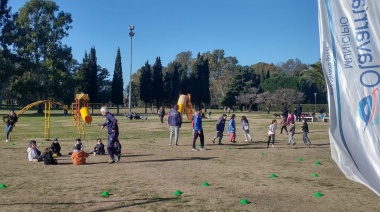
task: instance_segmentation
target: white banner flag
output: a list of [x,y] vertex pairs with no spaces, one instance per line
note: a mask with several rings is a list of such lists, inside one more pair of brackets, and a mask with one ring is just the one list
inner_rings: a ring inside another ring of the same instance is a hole
[[332,157],[345,175],[349,178],[367,186],[380,196],[380,110],[379,106],[380,62],[380,0],[319,0],[319,21],[321,61],[327,84],[330,116],[330,127],[329,131]]

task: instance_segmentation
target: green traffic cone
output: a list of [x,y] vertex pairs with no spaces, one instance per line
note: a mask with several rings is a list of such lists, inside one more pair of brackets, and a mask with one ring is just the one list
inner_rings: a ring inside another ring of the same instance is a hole
[[325,195],[321,194],[323,193],[318,192],[314,193],[314,197],[320,198],[321,197]]
[[316,161],[315,164],[317,165],[321,165],[321,162],[320,161]]
[[240,204],[245,205],[250,204],[250,202],[246,199],[241,199],[240,202]]
[[314,173],[312,175],[313,178],[319,177],[318,174]]
[[230,151],[232,149],[228,147],[226,150]]
[[303,160],[302,158],[298,158],[298,162],[300,163],[304,161]]
[[102,192],[101,196],[104,197],[109,197],[110,193],[109,195],[109,192],[105,191],[103,192]]
[[269,178],[273,179],[278,177],[278,176],[272,173],[269,177]]
[[260,152],[260,156],[261,154],[262,156],[266,154],[264,152]]
[[5,188],[6,188],[8,187],[4,184],[0,184],[0,189]]
[[175,196],[180,196],[184,193],[179,190],[176,190],[174,193]]
[[209,183],[208,182],[204,182],[203,181],[202,186],[205,187],[209,186]]

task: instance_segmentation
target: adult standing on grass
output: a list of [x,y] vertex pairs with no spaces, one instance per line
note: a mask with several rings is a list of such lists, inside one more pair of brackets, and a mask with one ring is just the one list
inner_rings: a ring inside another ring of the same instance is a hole
[[114,144],[118,139],[119,133],[118,120],[113,116],[115,115],[111,114],[106,106],[101,107],[101,113],[104,118],[105,115],[106,119],[106,122],[102,125],[101,129],[105,129],[103,128],[107,126],[108,132],[108,137],[107,148],[111,161],[108,163],[116,163],[120,161],[121,153],[117,151]]
[[172,145],[172,138],[174,133],[175,146],[178,146],[178,140],[179,132],[179,128],[181,128],[182,123],[182,119],[181,115],[178,111],[178,105],[175,105],[168,115],[168,123],[170,127],[170,132],[169,145]]
[[202,110],[199,106],[194,114],[194,129],[193,142],[193,146],[192,150],[197,151],[199,150],[196,147],[196,141],[198,137],[200,138],[200,142],[201,146],[200,150],[206,150],[204,146],[204,135],[202,125]]
[[17,115],[15,114],[14,110],[10,110],[9,114],[4,116],[3,119],[3,120],[6,125],[6,142],[8,142],[9,136],[12,131],[13,128],[18,119]]
[[302,126],[303,136],[303,141],[305,145],[309,146],[311,143],[309,137],[308,139],[309,128],[307,123],[307,119],[303,118],[302,120],[303,124]]
[[216,129],[217,133],[215,137],[213,138],[212,142],[215,143],[215,141],[218,137],[219,139],[218,145],[219,143],[219,145],[223,145],[222,140],[225,127],[225,122],[227,118],[227,114],[223,114],[218,120],[216,123]]
[[298,121],[301,121],[302,107],[300,104],[297,104],[296,109],[296,117]]
[[162,105],[158,111],[158,114],[160,118],[160,122],[163,123],[163,119],[165,115],[165,109]]

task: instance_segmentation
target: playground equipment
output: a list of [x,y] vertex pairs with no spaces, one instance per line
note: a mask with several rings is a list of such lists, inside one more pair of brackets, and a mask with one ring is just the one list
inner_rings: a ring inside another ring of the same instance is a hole
[[[88,105],[89,107],[89,98],[87,94],[81,93],[75,95],[75,104],[71,105],[73,109],[74,107],[78,117],[81,117],[86,124],[91,124],[92,120],[92,118],[89,114]],[[79,119],[76,119],[77,123],[81,123]]]
[[192,119],[193,112],[192,111],[191,95],[189,94],[185,95],[180,95],[177,104],[179,108],[178,111],[181,115],[184,113],[186,113],[187,117],[187,119],[191,121]]
[[[50,117],[52,105],[58,105],[70,112],[72,115],[74,120],[79,120],[78,113],[65,106],[65,105],[59,102],[55,102],[50,100],[41,100],[32,103],[26,106],[18,112],[16,113],[19,119],[24,112],[28,110],[34,106],[44,103],[44,139],[46,140],[50,140]],[[83,126],[80,121],[78,123],[77,121],[77,126],[80,138],[85,138],[85,134]]]

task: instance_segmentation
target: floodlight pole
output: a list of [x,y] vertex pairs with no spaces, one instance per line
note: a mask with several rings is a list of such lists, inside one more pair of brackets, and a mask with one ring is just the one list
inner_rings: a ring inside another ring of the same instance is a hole
[[132,82],[131,84],[132,80],[132,39],[135,33],[133,32],[134,28],[134,26],[132,25],[130,26],[129,27],[129,31],[130,29],[129,35],[131,39],[130,42],[131,43],[130,48],[130,73],[129,90],[129,106],[128,104],[129,110],[129,114],[131,114],[131,109],[132,105],[131,102],[131,98]]
[[314,93],[315,99],[315,115],[316,113],[316,99],[317,93]]

